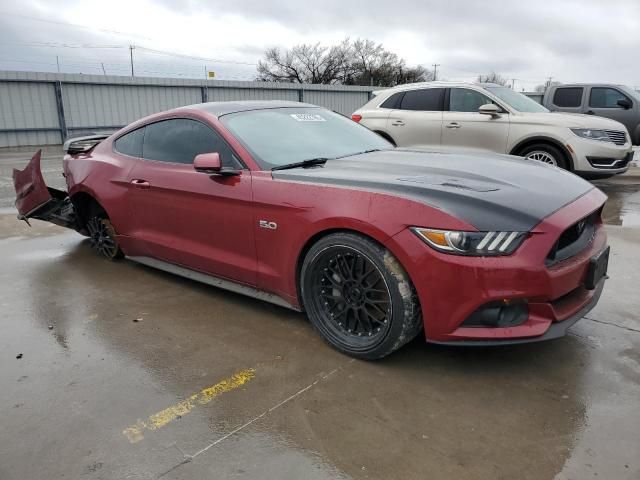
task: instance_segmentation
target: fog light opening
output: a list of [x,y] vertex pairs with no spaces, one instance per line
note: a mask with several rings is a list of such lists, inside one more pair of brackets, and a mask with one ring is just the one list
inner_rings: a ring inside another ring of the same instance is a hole
[[481,327],[504,328],[517,326],[523,324],[528,318],[529,312],[527,299],[504,299],[500,301],[490,302],[480,307],[469,316],[462,325],[464,327]]

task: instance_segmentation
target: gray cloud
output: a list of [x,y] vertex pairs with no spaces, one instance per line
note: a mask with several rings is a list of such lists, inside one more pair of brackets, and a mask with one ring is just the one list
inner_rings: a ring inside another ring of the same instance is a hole
[[[236,15],[256,24],[268,22],[274,30],[291,32],[292,38],[311,43],[319,39],[351,37],[369,38],[381,42],[413,64],[441,63],[441,73],[449,79],[472,79],[475,75],[493,70],[520,81],[523,86],[530,87],[550,76],[562,81],[608,81],[640,85],[640,63],[636,59],[640,46],[640,2],[636,0],[585,0],[522,2],[507,0],[484,2],[473,0],[430,1],[426,0],[371,0],[365,1],[319,0],[309,3],[298,0],[191,0],[187,2],[172,0],[156,0],[157,7],[198,17],[204,14],[217,18],[227,15]],[[13,54],[32,60],[52,57],[53,49],[16,47],[11,53],[1,45],[10,41],[20,42],[49,41],[112,43],[141,42],[153,48],[155,39],[139,40],[116,34],[27,21],[3,15],[0,19],[0,59]],[[247,62],[256,62],[266,47],[278,44],[268,35],[254,36],[252,31],[238,31],[233,46],[223,52],[225,57]],[[64,21],[64,11],[74,7],[73,1],[58,0],[52,4],[28,3],[20,5],[19,14],[40,16],[46,13],[50,19]],[[126,64],[127,51],[66,51],[62,53],[78,62],[94,62],[97,57],[108,59],[117,70],[118,64]],[[141,59],[149,64],[148,71],[171,68],[172,61],[157,56]],[[252,69],[227,65],[237,75],[250,76]],[[174,60],[173,64],[182,62],[182,71],[190,73],[189,61]],[[1,59],[0,67],[7,68]],[[276,35],[282,42],[283,35]]]

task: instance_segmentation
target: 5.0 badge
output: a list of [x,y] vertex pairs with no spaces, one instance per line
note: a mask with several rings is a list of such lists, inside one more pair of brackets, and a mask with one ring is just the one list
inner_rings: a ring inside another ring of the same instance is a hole
[[259,226],[262,228],[270,229],[274,230],[277,229],[277,223],[271,221],[265,220],[259,220]]

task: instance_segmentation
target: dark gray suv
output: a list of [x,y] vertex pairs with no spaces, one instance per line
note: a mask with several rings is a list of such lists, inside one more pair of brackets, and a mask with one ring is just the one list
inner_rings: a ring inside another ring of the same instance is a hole
[[625,125],[630,135],[633,145],[640,145],[640,93],[629,86],[609,84],[561,84],[547,89],[542,102],[549,110],[554,111],[595,115],[612,119]]

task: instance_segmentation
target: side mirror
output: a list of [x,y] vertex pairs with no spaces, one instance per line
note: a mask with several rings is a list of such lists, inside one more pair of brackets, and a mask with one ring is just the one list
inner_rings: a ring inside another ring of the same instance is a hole
[[205,153],[196,155],[193,165],[195,170],[198,172],[214,175],[231,176],[240,174],[240,170],[231,169],[227,168],[223,168],[219,153],[215,152]]
[[487,115],[491,115],[494,118],[499,117],[501,111],[499,106],[495,104],[489,103],[491,104],[486,104],[479,107],[478,109],[478,113]]
[[632,102],[628,99],[621,99],[617,101],[617,105],[621,107],[626,110],[632,108]]
[[215,152],[211,153],[207,153],[196,155],[193,165],[195,170],[199,172],[208,173],[216,173],[220,171],[222,167],[220,158],[219,153]]

